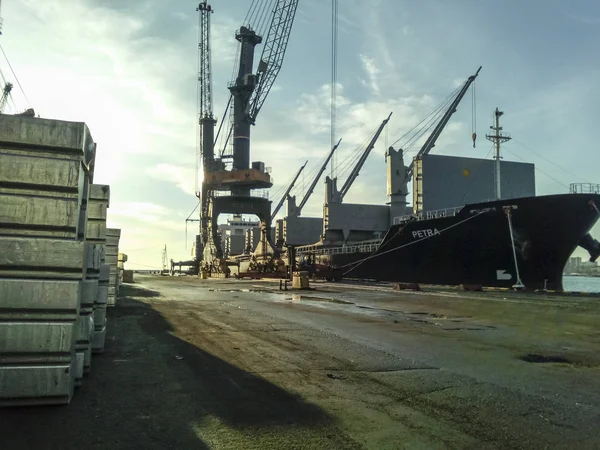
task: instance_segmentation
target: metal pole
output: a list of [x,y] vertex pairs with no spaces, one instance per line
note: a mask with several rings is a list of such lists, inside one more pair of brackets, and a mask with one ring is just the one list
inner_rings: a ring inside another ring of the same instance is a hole
[[513,235],[513,231],[511,217],[511,208],[506,206],[505,211],[508,219],[510,235],[513,254],[515,266],[517,280],[513,288],[518,289],[526,288],[525,287],[520,278],[515,246],[514,241]]
[[500,139],[499,132],[500,128],[499,123],[500,112],[496,107],[495,114],[496,138],[495,142],[496,150],[496,162],[495,166],[496,172],[496,199],[501,201],[501,184],[500,175],[501,177],[500,170]]

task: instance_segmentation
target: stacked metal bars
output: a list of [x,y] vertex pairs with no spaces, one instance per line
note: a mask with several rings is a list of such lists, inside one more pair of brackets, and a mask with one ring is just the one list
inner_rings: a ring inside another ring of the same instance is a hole
[[107,306],[111,307],[116,305],[116,298],[118,294],[119,284],[118,257],[119,253],[118,250],[121,231],[120,229],[108,228],[106,231],[106,252],[105,261],[110,267],[108,289],[108,299]]
[[[0,405],[67,404],[72,399],[76,376],[80,376],[85,363],[89,329],[88,299],[94,296],[94,280],[98,278],[102,253],[101,246],[85,242],[89,187],[92,181],[95,156],[95,145],[85,124],[20,116],[0,115]],[[85,306],[82,316],[81,300]]]
[[[91,340],[91,351],[94,353],[102,353],[104,349],[107,322],[106,315],[106,311],[108,299],[108,289],[110,266],[105,262],[106,256],[106,229],[107,209],[110,205],[110,187],[106,185],[91,184],[90,190],[88,212],[88,224],[86,236],[86,242],[94,243],[102,247],[102,258],[100,264],[100,268],[96,282],[97,286],[97,293],[92,304],[85,307],[92,309],[93,325],[93,330]],[[87,359],[86,357],[84,369],[87,372],[90,368],[87,364]]]

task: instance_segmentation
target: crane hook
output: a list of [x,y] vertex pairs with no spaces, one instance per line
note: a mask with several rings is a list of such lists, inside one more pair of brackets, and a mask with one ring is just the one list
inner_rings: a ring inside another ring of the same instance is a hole
[[476,141],[477,135],[474,131],[472,134],[473,146],[473,148],[476,148]]

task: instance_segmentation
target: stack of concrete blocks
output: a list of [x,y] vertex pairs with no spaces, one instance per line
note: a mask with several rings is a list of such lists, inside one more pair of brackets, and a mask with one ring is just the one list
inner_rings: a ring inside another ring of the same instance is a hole
[[109,267],[108,300],[107,304],[110,308],[116,306],[116,298],[118,294],[119,280],[118,262],[119,246],[119,242],[121,233],[121,229],[107,228],[106,233],[106,247],[105,260]]
[[86,124],[0,114],[0,405],[65,404],[70,402],[85,359],[84,341],[90,337],[81,336],[89,330],[89,315],[80,316],[82,299],[85,305],[94,294],[93,284],[84,282],[88,273],[93,278],[99,269],[100,248],[85,243],[89,185],[93,176],[95,146]]
[[[93,320],[93,329],[91,341],[91,351],[94,353],[102,353],[104,350],[107,320],[106,313],[108,298],[108,290],[110,267],[106,262],[106,222],[110,199],[110,189],[108,185],[102,185],[92,184],[90,190],[88,212],[88,229],[86,235],[86,241],[97,245],[101,247],[102,258],[100,264],[100,269],[98,275],[96,293],[93,304],[86,306],[91,307]],[[84,369],[87,373],[91,367],[87,365],[88,361],[86,357]]]
[[120,286],[123,283],[124,265],[128,258],[127,254],[122,253],[118,253],[118,261],[117,266],[118,270],[117,287],[117,294],[118,294]]

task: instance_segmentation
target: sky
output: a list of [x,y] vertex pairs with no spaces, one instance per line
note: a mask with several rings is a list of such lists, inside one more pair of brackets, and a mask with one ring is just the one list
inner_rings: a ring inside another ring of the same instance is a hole
[[[469,92],[432,151],[437,154],[490,158],[491,144],[484,139],[495,107],[503,109],[502,126],[514,139],[504,146],[504,159],[536,163],[537,194],[566,193],[571,182],[599,182],[600,154],[596,148],[600,73],[600,4],[591,0],[506,0],[502,1],[460,0],[340,0],[339,17],[336,135],[344,140],[337,154],[337,171],[342,176],[344,163],[391,112],[395,113],[345,200],[350,203],[383,204],[386,200],[384,151],[482,65],[475,87],[475,110]],[[94,183],[111,185],[108,226],[122,229],[121,251],[129,255],[129,269],[161,268],[162,250],[166,244],[169,259],[189,259],[198,224],[184,222],[198,202],[195,196],[197,48],[198,0],[6,0],[2,1],[3,32],[0,42],[22,87],[13,89],[14,110],[32,107],[41,117],[86,122],[98,147]],[[306,175],[315,170],[330,149],[331,3],[323,0],[300,0],[282,70],[252,130],[251,159],[263,161],[272,168],[273,194],[282,189],[307,159]],[[224,112],[236,51],[235,33],[247,16],[250,0],[213,0],[212,28],[214,109],[218,119]],[[320,216],[325,192],[321,181],[302,214],[308,216]],[[0,59],[0,67],[7,81],[15,81],[6,61]],[[477,121],[478,145],[473,149],[471,139],[473,114]],[[301,176],[296,192],[300,197],[311,179]]]

